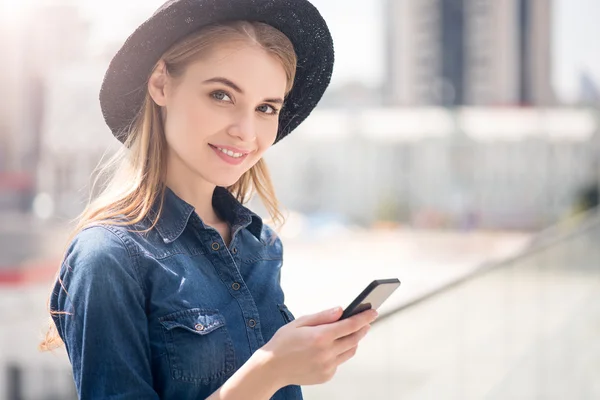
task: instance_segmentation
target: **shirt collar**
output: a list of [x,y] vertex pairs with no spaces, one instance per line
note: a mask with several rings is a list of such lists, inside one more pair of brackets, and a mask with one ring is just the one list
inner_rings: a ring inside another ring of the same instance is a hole
[[[217,186],[213,193],[212,204],[218,216],[228,222],[234,232],[237,227],[242,227],[247,229],[260,241],[263,224],[262,219],[256,214],[244,206],[224,187]],[[181,235],[188,223],[190,218],[196,209],[177,195],[166,185],[164,193],[162,211],[155,227],[165,243],[169,243],[174,241]],[[153,206],[154,216],[160,203],[160,197]],[[198,217],[203,227],[207,228],[203,221]]]

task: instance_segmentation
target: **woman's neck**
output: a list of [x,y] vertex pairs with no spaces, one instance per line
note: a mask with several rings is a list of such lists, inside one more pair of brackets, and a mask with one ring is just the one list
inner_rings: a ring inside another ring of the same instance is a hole
[[186,173],[180,173],[171,169],[172,173],[167,173],[166,185],[179,197],[194,207],[195,211],[204,223],[210,225],[216,225],[223,222],[216,213],[212,205],[212,201],[215,185],[200,178],[192,179],[185,179]]

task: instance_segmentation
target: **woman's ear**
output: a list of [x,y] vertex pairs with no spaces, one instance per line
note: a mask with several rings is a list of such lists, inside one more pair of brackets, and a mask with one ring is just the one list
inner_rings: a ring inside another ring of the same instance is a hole
[[166,106],[166,90],[167,80],[166,67],[164,61],[160,60],[150,77],[148,83],[148,90],[150,95],[155,103],[159,106]]

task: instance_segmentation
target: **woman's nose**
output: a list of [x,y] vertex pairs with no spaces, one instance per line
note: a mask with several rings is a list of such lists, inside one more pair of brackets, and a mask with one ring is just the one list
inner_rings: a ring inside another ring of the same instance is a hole
[[234,123],[230,128],[230,134],[237,137],[243,141],[254,141],[256,137],[256,128],[255,124],[254,115],[245,115],[240,115]]

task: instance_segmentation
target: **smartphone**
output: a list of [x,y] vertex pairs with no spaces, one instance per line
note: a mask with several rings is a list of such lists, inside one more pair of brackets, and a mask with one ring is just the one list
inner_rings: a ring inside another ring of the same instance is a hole
[[392,279],[387,279],[375,280],[368,285],[350,304],[344,311],[339,321],[369,309],[378,309],[386,299],[400,286],[400,281],[396,278]]

